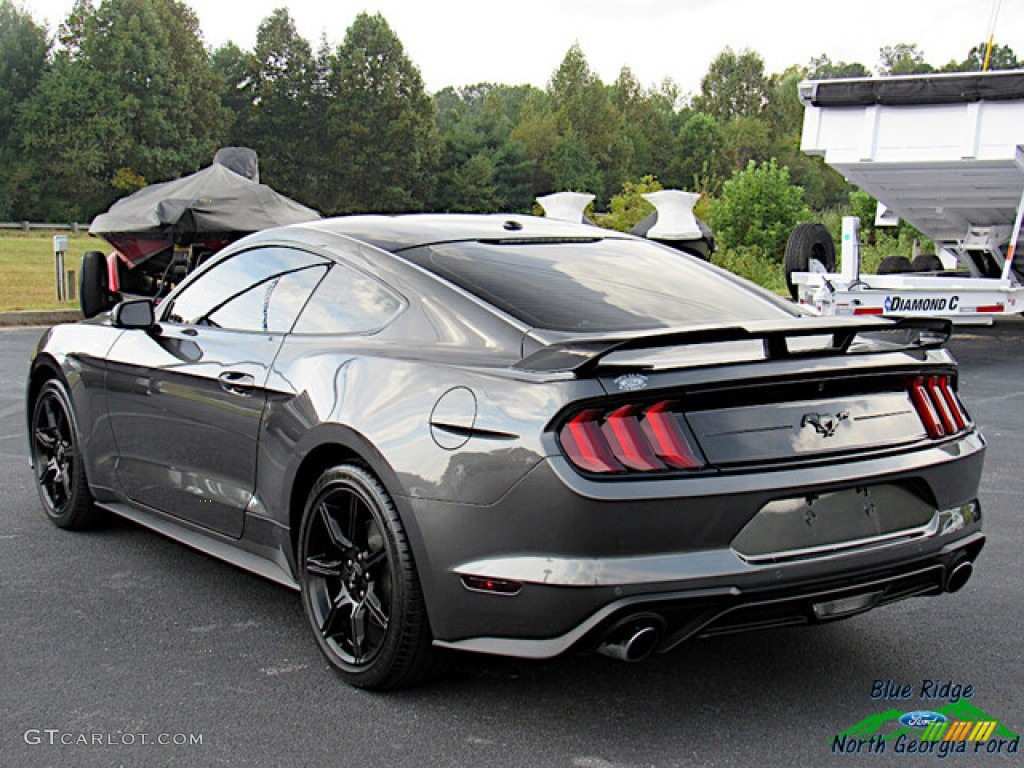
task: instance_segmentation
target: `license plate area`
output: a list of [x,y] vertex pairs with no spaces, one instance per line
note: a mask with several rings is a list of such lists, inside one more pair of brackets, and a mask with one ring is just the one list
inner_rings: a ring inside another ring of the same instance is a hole
[[732,548],[750,563],[779,562],[824,556],[846,550],[880,545],[927,535],[936,513],[934,508],[906,487],[894,484],[881,484],[825,493],[775,500],[762,507],[732,541]]

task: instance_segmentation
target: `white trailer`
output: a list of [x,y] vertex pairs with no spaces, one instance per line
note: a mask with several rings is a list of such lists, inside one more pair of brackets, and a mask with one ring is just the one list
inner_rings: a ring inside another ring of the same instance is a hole
[[844,218],[840,264],[837,272],[831,239],[824,243],[810,229],[794,233],[786,253],[786,277],[795,299],[825,315],[945,316],[957,322],[991,323],[994,316],[1024,313],[1024,253],[1018,256],[1024,203],[1024,70],[998,72],[808,81],[798,86],[805,109],[801,149],[824,158],[825,162],[879,201],[879,223],[904,218],[936,243],[936,257],[887,275],[861,274],[858,219]]

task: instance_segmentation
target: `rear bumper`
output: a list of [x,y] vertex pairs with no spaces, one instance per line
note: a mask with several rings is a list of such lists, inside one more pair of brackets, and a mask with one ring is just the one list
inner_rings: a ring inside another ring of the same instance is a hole
[[[658,650],[666,650],[688,637],[751,627],[820,621],[814,606],[863,595],[865,603],[840,601],[841,616],[915,595],[941,593],[952,569],[962,561],[974,561],[984,544],[979,513],[952,530],[939,522],[939,512],[976,503],[985,445],[981,435],[975,431],[948,443],[882,457],[767,471],[639,483],[599,483],[582,478],[557,457],[542,462],[497,503],[481,507],[407,497],[399,503],[414,522],[414,549],[434,636],[439,646],[523,657],[545,658],[597,643],[618,623],[637,613],[653,613],[663,628]],[[849,546],[842,545],[790,558],[745,557],[734,549],[735,538],[761,509],[779,499],[884,484],[911,486],[936,514],[929,525]],[[466,587],[465,575],[518,583],[516,594],[484,592]]]
[[615,599],[560,636],[544,638],[478,637],[449,642],[437,640],[439,647],[536,659],[555,657],[571,649],[592,650],[626,623],[644,622],[657,627],[659,640],[655,652],[665,653],[692,637],[707,637],[766,628],[809,624],[839,619],[911,597],[941,594],[947,588],[953,569],[964,563],[974,563],[986,540],[979,531],[946,545],[931,555],[888,567],[849,572],[831,577],[794,582],[781,586],[723,586],[635,595]]

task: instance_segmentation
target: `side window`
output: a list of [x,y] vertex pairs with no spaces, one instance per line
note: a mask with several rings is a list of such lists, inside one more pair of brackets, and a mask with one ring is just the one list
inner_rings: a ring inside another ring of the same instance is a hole
[[288,330],[305,301],[326,269],[327,259],[299,250],[281,247],[263,247],[241,252],[217,264],[190,283],[178,294],[162,317],[167,322],[195,325],[207,324],[237,330],[281,332]]
[[294,333],[320,334],[363,333],[380,330],[402,309],[402,302],[377,281],[350,267],[340,264],[335,264],[320,284],[302,312],[293,330]]
[[306,301],[326,271],[326,266],[315,266],[275,276],[255,286],[223,304],[200,321],[204,324],[228,329],[277,333],[288,333]]

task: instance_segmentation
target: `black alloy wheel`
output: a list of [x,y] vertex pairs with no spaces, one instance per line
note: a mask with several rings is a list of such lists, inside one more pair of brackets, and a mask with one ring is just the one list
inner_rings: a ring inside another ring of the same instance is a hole
[[378,479],[361,466],[343,465],[325,471],[311,491],[300,534],[301,581],[304,609],[321,651],[344,679],[358,687],[380,690],[409,685],[422,679],[434,668],[437,653],[431,646],[432,638],[411,552],[394,505]]
[[95,521],[96,511],[89,491],[70,399],[62,382],[54,378],[43,385],[33,407],[31,426],[31,445],[36,484],[45,513],[54,524],[61,528],[78,530],[90,527]]

